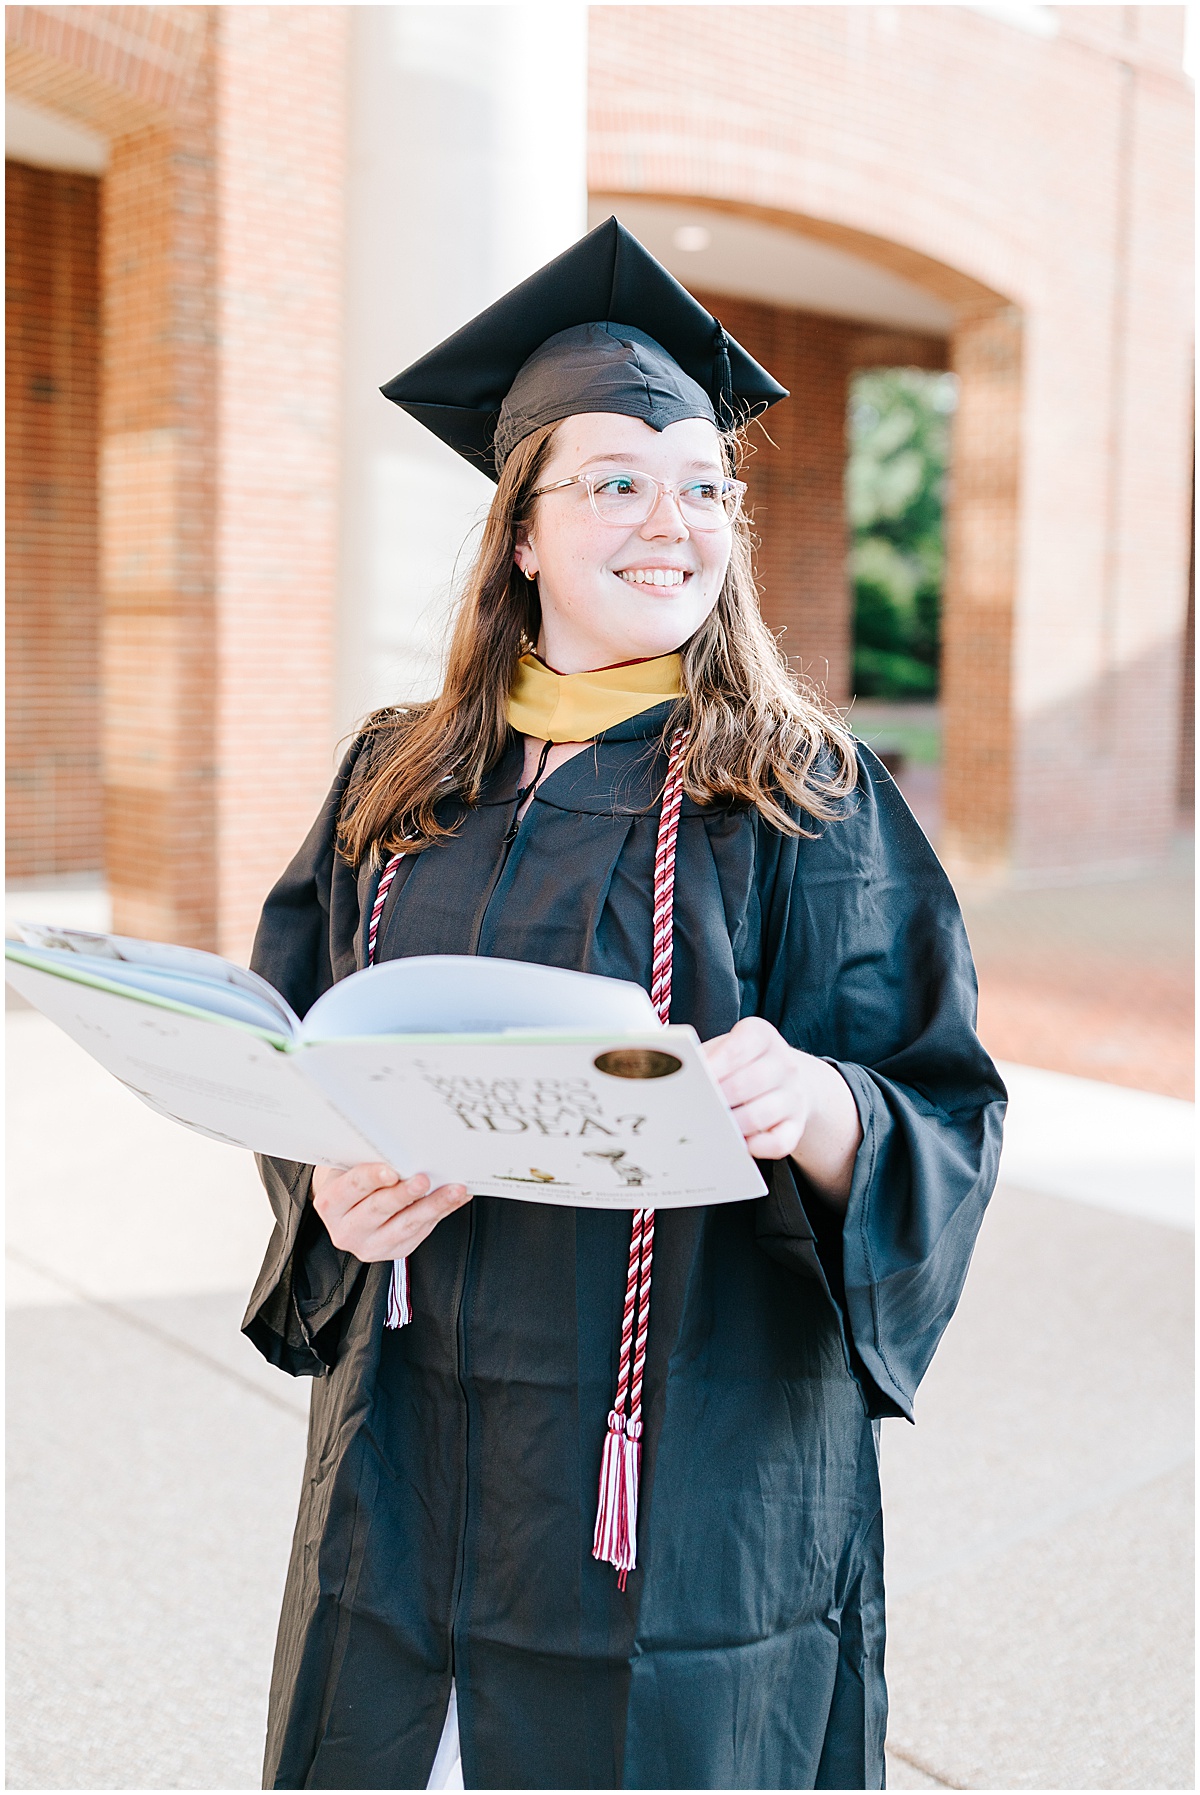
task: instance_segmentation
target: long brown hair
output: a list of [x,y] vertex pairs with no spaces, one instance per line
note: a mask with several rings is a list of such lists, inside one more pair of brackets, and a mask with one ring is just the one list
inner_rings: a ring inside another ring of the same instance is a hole
[[[525,579],[513,561],[517,541],[532,520],[532,494],[546,465],[557,425],[551,424],[528,436],[508,456],[484,526],[480,548],[467,578],[452,635],[443,690],[436,699],[377,711],[364,725],[372,752],[339,822],[339,849],[352,866],[402,850],[413,854],[452,832],[453,825],[438,820],[437,806],[451,794],[472,805],[508,742],[507,698],[516,662],[536,645],[540,624],[537,586]],[[716,607],[681,651],[683,691],[673,723],[687,722],[691,735],[683,765],[684,790],[695,802],[750,804],[781,833],[807,833],[787,807],[791,803],[814,819],[830,819],[856,784],[857,762],[851,734],[815,691],[795,678],[760,615],[749,521],[740,514],[734,525],[731,559]],[[735,441],[724,440],[726,466],[734,467]]]

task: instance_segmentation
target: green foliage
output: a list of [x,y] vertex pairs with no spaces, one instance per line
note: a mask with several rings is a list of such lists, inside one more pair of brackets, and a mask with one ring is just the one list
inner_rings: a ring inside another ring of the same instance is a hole
[[857,694],[892,699],[926,699],[937,695],[941,596],[944,565],[943,512],[951,417],[956,401],[956,381],[951,375],[898,367],[861,373],[851,383],[847,499],[852,536],[851,565],[855,604],[854,683]]

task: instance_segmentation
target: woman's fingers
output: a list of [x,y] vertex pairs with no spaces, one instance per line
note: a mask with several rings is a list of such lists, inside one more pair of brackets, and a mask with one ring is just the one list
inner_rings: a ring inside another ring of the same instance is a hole
[[796,1083],[794,1058],[790,1049],[780,1042],[780,1050],[770,1049],[741,1069],[728,1074],[719,1081],[723,1094],[733,1110],[754,1101],[768,1092],[783,1089]]
[[[337,1245],[336,1234],[352,1211],[364,1203],[378,1186],[368,1175],[366,1167],[354,1167],[318,1185],[314,1176],[312,1201],[314,1209],[319,1214]],[[390,1187],[394,1192],[398,1187],[398,1182]]]
[[768,1159],[785,1157],[797,1147],[804,1133],[805,1114],[792,1097],[782,1092],[772,1092],[757,1101],[734,1111],[734,1116],[741,1129],[747,1149],[753,1157]]
[[423,1241],[440,1221],[469,1200],[469,1191],[462,1185],[446,1185],[413,1202],[375,1230],[369,1243],[371,1260],[405,1256]]
[[761,1134],[790,1121],[798,1126],[800,1118],[796,1098],[792,1092],[777,1087],[765,1091],[748,1101],[733,1108],[734,1117],[745,1137]]
[[791,1048],[775,1028],[760,1018],[745,1018],[727,1035],[705,1045],[709,1061],[750,1152],[758,1158],[782,1158],[794,1150],[804,1133],[809,1107],[805,1078],[800,1074],[804,1057]]
[[344,1170],[325,1167],[314,1168],[312,1185],[314,1205],[322,1215],[346,1213],[356,1204],[379,1188],[393,1188],[400,1183],[399,1175],[388,1165],[375,1162],[365,1162]]
[[787,1158],[796,1148],[803,1132],[796,1122],[788,1120],[769,1130],[746,1137],[745,1144],[752,1157],[766,1160]]
[[760,1018],[744,1018],[728,1034],[704,1044],[707,1058],[743,1135],[748,1151],[758,1159],[778,1159],[793,1155],[813,1186],[843,1208],[851,1189],[857,1152],[864,1134],[851,1088],[838,1068],[790,1046],[772,1026]]
[[799,1056],[780,1039],[747,1064],[719,1079],[720,1088],[731,1109],[737,1114],[746,1106],[776,1094],[799,1109],[803,1109],[803,1081],[799,1074]]
[[782,1042],[782,1038],[771,1024],[760,1018],[742,1018],[728,1034],[713,1039],[704,1044],[704,1051],[714,1074],[721,1082],[766,1053],[773,1044]]
[[346,1171],[337,1182],[339,1197],[348,1211],[356,1202],[366,1199],[379,1190],[394,1190],[404,1182],[392,1168],[385,1164],[368,1162],[354,1166]]
[[334,1245],[366,1262],[401,1256],[418,1244],[444,1216],[467,1200],[468,1193],[462,1185],[445,1185],[431,1192],[429,1177],[422,1172],[403,1180],[390,1166],[367,1162],[318,1182],[315,1175],[313,1203]]
[[429,1193],[429,1178],[424,1174],[416,1174],[412,1178],[373,1188],[361,1196],[352,1198],[340,1210],[345,1219],[352,1219],[357,1226],[378,1226]]

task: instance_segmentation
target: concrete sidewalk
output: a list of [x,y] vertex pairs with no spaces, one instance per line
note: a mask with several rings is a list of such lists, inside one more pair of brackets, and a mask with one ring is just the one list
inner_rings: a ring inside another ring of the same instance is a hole
[[[15,1788],[257,1788],[273,1632],[302,1472],[307,1388],[266,1367],[237,1331],[270,1222],[249,1158],[181,1130],[144,1108],[39,1016],[24,1010],[8,1016],[10,1159],[8,1784]],[[1126,1212],[1004,1183],[985,1225],[962,1305],[920,1394],[917,1427],[885,1424],[883,1450],[890,1600],[891,1786],[902,1788],[1193,1788],[1191,1716],[1191,1246],[1181,1211],[1147,1220],[1163,1183],[1148,1154]],[[1025,1179],[1036,1182],[1046,1086],[1025,1089]],[[1055,1100],[1085,1116],[1095,1094],[1068,1079]]]

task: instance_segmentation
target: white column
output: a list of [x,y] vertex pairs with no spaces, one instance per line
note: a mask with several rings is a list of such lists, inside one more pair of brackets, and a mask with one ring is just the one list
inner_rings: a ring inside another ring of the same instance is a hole
[[355,6],[353,15],[350,81],[337,725],[345,733],[373,706],[437,690],[451,589],[469,563],[493,485],[378,393],[378,387],[586,230],[586,6],[560,2],[552,5]]

